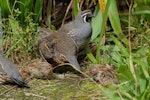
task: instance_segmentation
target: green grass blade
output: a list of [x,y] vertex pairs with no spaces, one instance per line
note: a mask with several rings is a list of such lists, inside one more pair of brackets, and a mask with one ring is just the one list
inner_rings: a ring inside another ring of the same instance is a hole
[[34,18],[34,22],[37,22],[41,14],[42,8],[42,0],[36,0],[36,2],[34,10],[34,15],[35,13]]
[[[20,8],[20,10],[22,12],[20,16],[21,23],[24,23],[24,21],[31,11],[32,12],[32,7],[33,7],[33,0],[22,0],[21,3],[18,4],[18,6],[15,6],[16,9],[18,7]],[[21,4],[22,3],[22,4]]]
[[77,16],[78,14],[78,0],[74,0],[73,4],[73,8],[74,16]]
[[2,50],[2,34],[3,36],[2,29],[2,17],[1,6],[0,8],[0,50]]
[[118,12],[116,2],[116,0],[110,0],[112,1],[109,9],[109,18],[113,29],[118,38],[125,44],[128,45],[128,41],[124,34],[123,34],[121,26]]
[[101,11],[100,10],[99,6],[98,4],[95,10],[93,15],[95,16],[92,18],[91,26],[92,24],[92,32],[91,41],[92,41],[99,35],[101,30],[102,30],[102,26],[101,28],[102,24],[102,20],[103,20]]
[[97,64],[97,61],[91,52],[89,46],[86,46],[85,48],[87,56],[92,63]]
[[0,6],[2,10],[2,16],[4,17],[8,17],[8,15],[9,15],[11,11],[9,1],[7,0],[0,0]]
[[120,48],[122,53],[125,57],[129,57],[129,53],[127,49],[125,47],[118,39],[119,38],[117,38],[112,35],[111,37],[115,44]]
[[96,55],[97,63],[100,63],[100,44],[104,31],[105,24],[107,20],[108,13],[110,5],[112,0],[108,0],[107,2],[105,11],[103,19],[100,33],[99,40],[97,48]]

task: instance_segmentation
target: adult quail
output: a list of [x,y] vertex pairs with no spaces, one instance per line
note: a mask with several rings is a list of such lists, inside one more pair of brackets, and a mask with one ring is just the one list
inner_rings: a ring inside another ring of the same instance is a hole
[[72,38],[67,34],[65,33],[67,32],[63,31],[61,32],[53,32],[53,34],[49,35],[50,36],[44,38],[39,41],[39,50],[41,54],[44,59],[55,67],[56,66],[60,64],[69,62],[70,63],[73,65],[75,62],[76,66],[75,68],[79,69],[80,68],[76,58],[76,52],[77,48]]
[[[7,59],[5,57],[3,54],[2,49],[2,45],[0,45],[0,84],[3,83],[8,82],[12,82],[12,81],[19,85],[19,86],[24,87],[28,87],[28,86],[21,76],[15,64]],[[0,25],[0,40],[2,40],[2,28]],[[0,12],[0,21],[1,19],[1,10]]]
[[88,18],[92,17],[92,15],[91,11],[87,10],[85,11],[84,11],[75,18],[76,19],[72,21],[67,24],[66,24],[59,29],[59,30],[55,32],[47,29],[41,29],[41,34],[45,34],[45,36],[39,36],[43,39],[39,39],[39,49],[42,56],[46,61],[55,66],[56,66],[65,62],[69,62],[72,66],[74,68],[78,70],[80,70],[80,66],[77,60],[77,57],[76,57],[78,49],[83,46],[90,37],[91,35],[91,30],[92,30],[91,26],[89,22],[87,22]]
[[90,10],[86,10],[82,12],[75,18],[76,19],[66,24],[61,27],[60,27],[59,31],[63,31],[65,30],[69,31],[66,33],[68,34],[74,39],[77,44],[78,47],[80,48],[86,44],[84,43],[87,43],[90,38],[92,32],[92,28],[90,23],[88,22],[88,18],[89,20],[92,16],[93,17],[92,13]]

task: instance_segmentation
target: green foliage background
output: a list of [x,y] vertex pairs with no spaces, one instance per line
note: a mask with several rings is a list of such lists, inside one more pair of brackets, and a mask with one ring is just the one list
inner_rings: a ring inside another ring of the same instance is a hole
[[[99,89],[108,99],[113,100],[121,99],[134,100],[138,99],[141,100],[149,100],[150,98],[150,48],[149,49],[150,43],[150,1],[148,0],[140,1],[142,0],[134,0],[133,6],[131,10],[131,14],[129,17],[129,11],[124,13],[118,11],[119,7],[117,7],[116,0],[107,0],[105,12],[102,18],[101,8],[99,5],[98,1],[94,0],[90,2],[89,0],[85,0],[82,4],[88,5],[92,4],[94,7],[94,16],[91,23],[93,29],[92,33],[91,42],[96,43],[97,47],[96,55],[93,55],[87,46],[87,56],[92,63],[103,63],[112,64],[116,66],[118,73],[118,77],[121,84],[115,85],[110,85],[105,88],[107,89]],[[4,49],[6,56],[15,59],[16,62],[24,61],[35,58],[37,54],[37,48],[36,50],[38,32],[39,22],[38,22],[41,16],[42,8],[42,0],[0,0],[0,5],[2,9],[3,21],[2,25],[4,29],[3,33],[4,35]],[[74,0],[73,8],[72,12],[76,15],[81,11],[78,6],[82,0]],[[104,32],[106,36],[104,45],[100,45]],[[48,19],[50,27],[54,26],[50,19]],[[105,23],[109,20],[110,24],[107,24],[105,31]],[[130,4],[131,6],[131,2],[126,2],[129,8]],[[56,23],[60,20],[55,19],[57,20],[52,21]],[[52,8],[48,7],[47,9],[49,10]],[[52,13],[48,13],[50,17]],[[127,19],[130,17],[131,20]],[[128,38],[132,38],[129,40]],[[28,55],[28,59],[26,55]],[[81,9],[84,10],[84,8]]]

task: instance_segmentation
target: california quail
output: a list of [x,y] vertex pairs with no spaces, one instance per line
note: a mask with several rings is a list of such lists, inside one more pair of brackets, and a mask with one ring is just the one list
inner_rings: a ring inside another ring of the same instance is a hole
[[7,81],[7,78],[6,80],[3,78],[2,77],[10,78],[11,79],[16,83],[21,86],[23,86],[28,87],[28,86],[25,82],[20,75],[20,74],[16,66],[13,62],[10,62],[9,60],[5,58],[2,52],[0,50],[0,73],[1,77],[3,80],[3,82]]
[[[2,45],[0,45],[0,83],[4,83],[8,81],[9,80],[14,82],[20,86],[27,87],[28,87],[28,86],[23,79],[20,74],[16,66],[13,62],[11,62],[7,59],[4,57],[2,50]],[[2,28],[0,25],[0,40],[2,40]],[[1,17],[1,13],[0,11],[0,15]]]
[[54,66],[56,66],[63,63],[68,62],[74,65],[76,64],[76,68],[79,69],[80,69],[80,67],[77,61],[76,56],[76,52],[77,48],[72,38],[67,34],[65,33],[67,32],[63,31],[61,32],[52,32],[54,33],[49,36],[44,38],[43,38],[41,42],[39,42],[39,49],[41,54],[44,58],[48,62]]
[[55,66],[56,66],[65,62],[69,62],[73,67],[74,68],[79,70],[80,68],[80,66],[77,60],[76,54],[79,48],[89,39],[91,35],[91,31],[92,29],[90,23],[88,22],[87,21],[88,18],[92,17],[92,15],[91,11],[87,10],[85,11],[84,11],[75,18],[76,19],[63,26],[57,31],[55,32],[50,31],[52,30],[41,29],[41,31],[40,33],[42,34],[46,32],[46,34],[49,33],[49,35],[45,36],[39,36],[43,38],[39,40],[39,48],[40,52],[44,59]]
[[92,17],[93,16],[91,11],[90,10],[86,10],[82,12],[75,18],[76,19],[62,26],[59,30],[60,31],[66,30],[68,31],[67,34],[69,34],[75,41],[80,48],[88,41],[90,37],[92,32],[92,28],[89,22],[88,23],[88,19]]

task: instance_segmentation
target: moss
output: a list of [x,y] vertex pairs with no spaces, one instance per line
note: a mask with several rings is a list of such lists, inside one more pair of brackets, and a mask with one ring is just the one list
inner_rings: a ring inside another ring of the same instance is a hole
[[[1,94],[2,93],[4,93],[0,95],[0,98],[7,99],[11,99],[34,100],[41,100],[45,99],[56,100],[67,100],[72,99],[81,100],[85,100],[90,98],[94,98],[96,96],[92,94],[98,93],[100,93],[97,89],[97,88],[93,83],[88,81],[88,80],[80,82],[82,81],[78,78],[67,78],[65,79],[60,79],[46,80],[34,79],[29,83],[30,87],[29,89],[27,88],[21,88],[15,87],[14,89],[10,89],[14,86],[10,85],[0,86]],[[3,91],[7,91],[6,93],[2,92]],[[90,92],[91,90],[93,92]],[[92,93],[90,94],[88,93]]]

